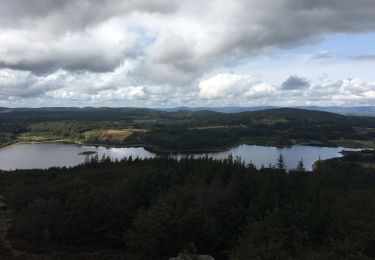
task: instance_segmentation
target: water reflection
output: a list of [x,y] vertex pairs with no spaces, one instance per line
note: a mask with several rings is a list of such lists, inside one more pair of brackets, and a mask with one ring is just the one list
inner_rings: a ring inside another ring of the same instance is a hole
[[[103,156],[108,156],[112,159],[120,159],[131,156],[134,158],[151,158],[157,156],[156,154],[148,151],[141,147],[134,148],[130,147],[122,148],[112,148],[88,146],[83,146],[71,144],[43,143],[45,144],[20,144],[0,150],[0,169],[4,170],[19,169],[43,168],[68,166],[74,166],[84,162],[86,156],[78,154],[85,152],[96,152],[100,158]],[[206,156],[217,159],[226,158],[231,154],[235,157],[239,156],[247,163],[251,162],[260,167],[262,165],[267,166],[275,163],[279,155],[283,154],[286,163],[289,168],[295,168],[298,162],[302,158],[307,169],[311,169],[312,164],[320,158],[323,160],[336,157],[341,157],[340,151],[345,148],[302,146],[294,146],[282,148],[264,146],[248,145],[239,145],[227,151],[202,154],[193,154],[194,158]],[[185,155],[178,154],[173,156],[178,159]]]

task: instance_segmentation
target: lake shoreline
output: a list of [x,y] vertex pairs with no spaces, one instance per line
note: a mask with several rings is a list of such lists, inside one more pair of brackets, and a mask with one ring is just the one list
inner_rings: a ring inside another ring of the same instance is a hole
[[15,142],[11,144],[7,144],[3,146],[0,146],[0,150],[6,149],[14,147],[19,144],[38,144],[49,143],[66,144],[73,144],[82,145],[82,143],[71,141],[73,140],[50,140],[46,141],[39,141],[21,142]]
[[148,151],[158,154],[186,154],[186,155],[194,153],[202,154],[207,153],[225,152],[237,146],[242,145],[250,145],[270,147],[274,147],[282,149],[294,146],[327,147],[349,149],[357,148],[360,149],[375,149],[372,147],[366,147],[362,145],[353,145],[349,146],[329,143],[329,144],[318,143],[314,143],[298,142],[291,144],[282,145],[270,143],[254,142],[239,142],[231,144],[224,146],[214,148],[192,149],[173,150],[169,149],[165,149],[155,145],[138,143],[132,144],[116,144],[94,143],[88,143],[75,140],[67,139],[60,139],[56,140],[16,142],[4,146],[0,146],[0,150],[6,149],[14,147],[19,144],[41,144],[46,143],[67,144],[71,144],[85,146],[89,146],[111,148],[143,148]]
[[150,151],[146,146],[134,144],[111,149],[111,147],[120,147],[118,146],[110,146],[79,144],[71,142],[67,143],[67,140],[54,140],[60,142],[55,142],[51,140],[44,142],[34,142],[21,145],[7,151],[2,150],[0,156],[0,162],[2,170],[8,171],[14,169],[47,169],[51,167],[73,167],[84,162],[83,155],[90,156],[97,154],[98,158],[103,158],[108,157],[112,160],[120,160],[128,157],[143,159],[166,156],[178,160],[187,156],[195,159],[202,158],[207,156],[213,159],[225,159],[231,156],[234,158],[240,158],[246,163],[252,163],[258,167],[262,167],[262,165],[274,165],[280,155],[282,153],[289,168],[293,169],[301,158],[306,164],[306,169],[310,170],[310,166],[319,158],[323,160],[330,158],[341,157],[346,148],[340,147],[324,147],[320,148],[316,146],[295,145],[288,147],[283,147],[252,145],[242,143],[231,147],[224,151],[220,150],[216,152],[207,152],[203,151],[182,153],[159,153]]

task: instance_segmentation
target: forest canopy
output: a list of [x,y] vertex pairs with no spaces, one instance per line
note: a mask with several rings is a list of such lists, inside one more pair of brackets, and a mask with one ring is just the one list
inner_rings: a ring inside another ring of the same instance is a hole
[[195,159],[187,157],[178,161],[167,157],[142,160],[131,158],[113,162],[106,158],[100,159],[96,157],[79,166],[72,168],[53,168],[46,170],[21,170],[0,173],[0,194],[4,196],[12,213],[12,228],[7,236],[14,245],[38,254],[48,254],[52,250],[83,252],[95,250],[120,259],[166,259],[184,252],[207,254],[219,259],[370,259],[375,257],[374,243],[375,239],[375,177],[373,168],[362,167],[375,162],[375,152],[368,151],[360,153],[348,153],[344,158],[318,162],[312,172],[306,172],[301,161],[297,169],[286,171],[282,156],[271,168],[256,168],[253,164],[246,165],[238,158],[215,160],[207,158]]

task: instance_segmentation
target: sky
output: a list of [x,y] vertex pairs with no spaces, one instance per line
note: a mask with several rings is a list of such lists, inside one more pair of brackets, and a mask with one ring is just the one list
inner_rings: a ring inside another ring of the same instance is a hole
[[153,107],[200,106],[301,106],[306,105],[329,106],[342,106],[375,105],[375,0],[369,0],[190,0],[31,0],[0,0],[0,106],[13,107],[74,106]]

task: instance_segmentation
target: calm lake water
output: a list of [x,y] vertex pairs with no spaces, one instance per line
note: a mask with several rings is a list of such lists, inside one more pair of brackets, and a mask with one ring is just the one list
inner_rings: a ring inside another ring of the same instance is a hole
[[[110,148],[68,144],[44,143],[42,144],[18,144],[9,148],[0,149],[0,169],[4,170],[42,168],[47,168],[57,166],[74,166],[84,162],[86,156],[79,153],[90,151],[97,152],[99,159],[104,155],[114,159],[121,159],[129,156],[142,158],[151,158],[156,156],[156,154],[148,151],[141,147],[137,148]],[[232,153],[233,157],[239,156],[247,163],[251,162],[260,168],[262,164],[266,166],[275,164],[279,155],[283,154],[288,168],[295,168],[298,162],[302,158],[307,169],[311,169],[312,164],[320,158],[323,160],[336,157],[341,157],[340,151],[344,150],[344,148],[301,146],[295,146],[280,148],[264,146],[248,145],[238,145],[227,151],[201,154],[194,154],[194,157],[208,156],[216,159],[225,158]],[[181,158],[183,154],[173,155],[177,158]],[[355,149],[349,149],[345,148],[345,150],[357,150]]]

